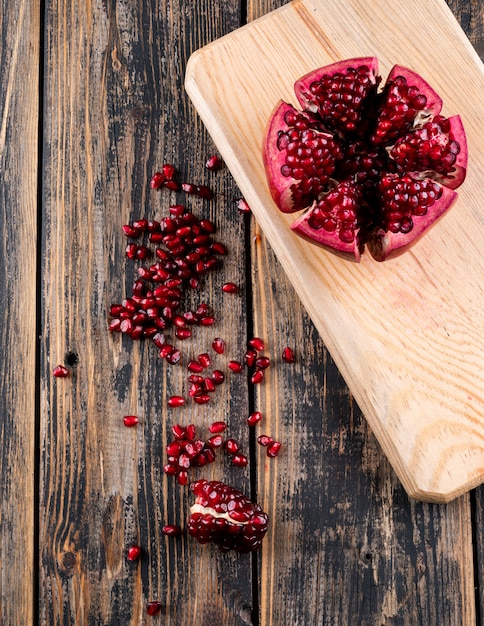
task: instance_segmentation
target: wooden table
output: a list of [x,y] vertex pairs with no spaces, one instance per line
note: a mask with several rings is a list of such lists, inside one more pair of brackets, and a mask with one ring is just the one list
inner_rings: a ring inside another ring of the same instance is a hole
[[[10,0],[2,5],[0,164],[2,182],[0,295],[5,320],[0,334],[1,366],[1,624],[164,624],[176,626],[239,625],[467,625],[484,623],[484,559],[483,530],[484,492],[481,487],[444,506],[408,499],[252,216],[239,213],[234,200],[241,196],[226,168],[215,174],[203,166],[215,149],[183,89],[185,64],[192,51],[285,3],[279,0],[132,2]],[[210,302],[217,324],[199,329],[182,346],[182,364],[167,365],[150,341],[133,341],[107,330],[110,304],[120,300],[130,291],[135,267],[125,258],[122,225],[140,217],[158,218],[181,200],[197,215],[212,219],[229,251],[221,270],[207,278],[192,298]],[[172,425],[194,423],[203,438],[210,423],[223,419],[250,459],[248,468],[233,467],[225,455],[192,476],[223,480],[254,496],[271,517],[262,551],[251,556],[221,553],[186,536],[166,538],[161,527],[167,523],[183,525],[192,499],[190,491],[162,472]],[[168,408],[167,396],[187,390],[186,360],[207,350],[214,335],[226,338],[226,359],[243,357],[248,337],[262,336],[272,362],[263,385],[250,386],[245,375],[230,375],[208,404]],[[165,162],[177,164],[181,179],[211,186],[217,194],[213,201],[148,188],[151,174]],[[448,2],[478,52],[484,57],[484,6],[475,0]],[[257,428],[284,443],[279,458],[269,460],[245,422],[249,413],[259,408],[265,419]],[[142,559],[134,564],[126,560],[126,547],[134,542],[143,547]],[[291,366],[279,358],[286,344],[296,348],[297,362]],[[160,601],[163,607],[157,618],[145,614],[148,601]],[[52,371],[59,362],[69,366],[68,378],[53,378]],[[229,280],[240,286],[238,294],[224,294],[220,286]],[[122,416],[139,415],[138,427],[125,428]]]

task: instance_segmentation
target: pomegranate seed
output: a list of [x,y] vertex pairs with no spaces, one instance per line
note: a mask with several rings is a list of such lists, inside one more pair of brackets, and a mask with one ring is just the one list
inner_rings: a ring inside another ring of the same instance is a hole
[[137,230],[142,232],[147,230],[148,224],[148,220],[144,218],[143,219],[137,220],[133,222],[132,226]]
[[176,337],[181,340],[184,340],[189,338],[192,336],[192,332],[189,328],[185,327],[178,327],[180,328],[176,328],[175,333]]
[[240,447],[238,443],[235,439],[231,438],[228,438],[225,443],[225,447],[228,453],[228,454],[233,455],[237,453],[239,451]]
[[171,537],[178,536],[181,534],[181,527],[177,525],[169,524],[162,526],[162,530],[164,534]]
[[136,259],[136,257],[138,250],[138,245],[134,243],[131,243],[126,246],[125,253],[128,259],[132,260]]
[[252,211],[251,210],[248,204],[244,198],[241,198],[236,201],[237,209],[242,213],[249,213]]
[[137,425],[139,421],[138,417],[134,415],[123,416],[123,421],[125,426],[128,427],[133,427]]
[[196,403],[199,404],[205,404],[209,402],[210,400],[210,396],[207,394],[198,394],[200,395],[195,395],[193,398]]
[[269,436],[265,435],[260,435],[257,440],[259,444],[266,447],[274,443],[274,439]]
[[166,177],[163,173],[159,172],[155,172],[152,177],[150,183],[150,187],[153,189],[157,189],[161,188],[164,183],[165,183]]
[[146,608],[146,613],[151,616],[155,616],[157,615],[161,612],[162,606],[161,602],[156,601],[152,601],[147,603]]
[[248,460],[246,456],[242,454],[238,453],[233,455],[231,461],[233,465],[240,467],[244,467],[248,465]]
[[202,385],[197,383],[192,383],[189,388],[189,397],[193,397],[202,393],[203,392]]
[[251,383],[254,384],[259,384],[263,382],[264,378],[264,370],[260,369],[258,369],[252,374],[251,379]]
[[175,191],[179,191],[180,189],[180,185],[177,181],[173,180],[167,180],[164,184],[165,187],[170,190]]
[[259,369],[265,369],[269,367],[270,365],[270,359],[266,356],[261,356],[257,358],[255,362],[255,366]]
[[203,384],[206,392],[211,393],[215,391],[216,386],[212,378],[206,377],[204,380]]
[[228,366],[233,372],[238,373],[240,373],[242,370],[242,365],[240,362],[240,361],[235,360],[231,360],[228,362]]
[[211,377],[215,385],[218,385],[223,383],[225,379],[225,377],[224,373],[220,370],[216,369],[217,370],[213,370]]
[[212,343],[212,347],[215,352],[219,354],[223,354],[225,351],[225,344],[224,340],[218,337],[214,339]]
[[[186,435],[186,428],[185,428],[178,424],[174,424],[172,428],[172,432],[175,438],[179,440],[184,438]],[[190,437],[188,438],[192,438],[194,437]]]
[[226,293],[230,293],[233,294],[238,292],[238,288],[237,285],[232,282],[227,282],[222,285],[222,291]]
[[276,457],[279,453],[282,444],[277,441],[275,441],[267,446],[267,456],[272,458]]
[[210,200],[213,199],[214,195],[213,191],[207,186],[205,185],[199,185],[196,192],[198,196],[204,199]]
[[177,480],[180,485],[184,486],[188,484],[188,472],[186,471],[179,471],[177,475]]
[[205,316],[207,317],[203,317],[200,321],[200,324],[203,326],[209,326],[214,324],[216,320],[215,319],[214,317],[210,316]]
[[254,411],[248,418],[248,425],[250,426],[254,426],[261,421],[263,417],[261,412],[259,411]]
[[211,359],[208,353],[203,353],[198,355],[198,362],[205,368],[210,367],[211,363]]
[[245,360],[248,367],[252,367],[254,365],[257,358],[257,352],[249,348],[246,352],[245,356]]
[[215,421],[210,425],[209,429],[210,433],[214,433],[217,434],[225,431],[227,426],[225,422],[223,421]]
[[168,363],[173,365],[177,364],[180,360],[181,358],[181,354],[180,350],[176,349],[172,349],[166,356],[165,359]]
[[69,370],[65,367],[62,365],[58,365],[54,368],[53,372],[53,376],[57,378],[64,378],[69,376]]
[[216,229],[215,224],[211,221],[207,219],[201,219],[200,221],[200,225],[203,230],[204,231],[208,233],[215,233]]
[[140,558],[141,554],[141,547],[138,545],[132,545],[127,549],[127,553],[126,555],[128,560],[131,561],[136,561]]
[[200,373],[202,372],[204,368],[202,364],[197,361],[191,360],[190,360],[187,365],[187,369],[192,372],[196,373]]
[[162,166],[162,170],[163,174],[168,181],[173,180],[174,177],[176,173],[176,168],[171,164],[167,163]]
[[285,362],[290,363],[294,363],[296,359],[295,358],[295,354],[293,350],[293,349],[288,346],[286,346],[283,351],[282,354],[282,358]]
[[210,447],[215,448],[221,447],[224,441],[223,437],[219,434],[216,434],[209,438],[207,442]]
[[168,406],[173,407],[180,407],[184,405],[185,404],[185,400],[182,396],[176,395],[169,397],[168,400]]
[[207,169],[212,171],[216,171],[220,170],[223,166],[223,162],[221,158],[217,155],[212,155],[207,160],[205,165]]
[[124,231],[125,236],[132,238],[136,238],[140,236],[141,232],[132,225],[128,224],[122,227],[123,233]]
[[197,187],[195,184],[189,183],[182,183],[181,187],[184,192],[188,194],[196,194],[197,192]]
[[248,343],[252,347],[259,352],[264,350],[265,349],[265,345],[263,340],[262,339],[258,337],[253,337],[255,338],[250,339]]
[[227,250],[225,246],[225,245],[220,242],[214,242],[211,246],[212,251],[220,255],[225,255],[227,254]]
[[194,424],[190,424],[186,427],[185,431],[187,439],[189,439],[194,440],[196,435],[196,429]]

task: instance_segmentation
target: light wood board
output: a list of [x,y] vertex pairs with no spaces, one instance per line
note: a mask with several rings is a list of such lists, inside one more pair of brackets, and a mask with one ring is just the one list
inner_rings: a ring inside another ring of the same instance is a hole
[[[443,0],[408,0],[404,3],[349,0],[343,5],[336,0],[297,0],[204,47],[189,59],[185,85],[188,93],[346,381],[410,497],[445,503],[484,481],[484,193],[484,128],[482,122],[484,87],[484,66]],[[348,262],[300,239],[288,229],[295,216],[280,214],[270,197],[261,157],[262,138],[269,115],[280,98],[296,104],[292,83],[310,70],[341,59],[375,54],[380,60],[380,72],[384,78],[395,63],[408,66],[425,76],[443,98],[445,115],[461,114],[466,129],[469,147],[469,171],[456,205],[411,251],[397,259],[378,264],[365,254],[360,264]]]

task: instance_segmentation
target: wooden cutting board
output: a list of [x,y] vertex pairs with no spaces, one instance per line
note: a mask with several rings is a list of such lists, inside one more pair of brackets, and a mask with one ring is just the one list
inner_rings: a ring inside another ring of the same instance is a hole
[[[445,503],[484,481],[484,123],[484,70],[482,63],[443,0],[382,0],[374,4],[360,0],[297,0],[204,47],[190,58],[186,76],[186,89],[258,221],[410,497]],[[365,254],[360,264],[348,262],[302,240],[288,229],[294,217],[280,214],[270,197],[261,157],[261,143],[268,117],[280,97],[294,104],[293,82],[308,71],[344,58],[377,55],[384,78],[395,62],[412,68],[426,78],[443,97],[445,115],[462,114],[469,142],[469,172],[456,204],[422,241],[400,258],[379,264]]]

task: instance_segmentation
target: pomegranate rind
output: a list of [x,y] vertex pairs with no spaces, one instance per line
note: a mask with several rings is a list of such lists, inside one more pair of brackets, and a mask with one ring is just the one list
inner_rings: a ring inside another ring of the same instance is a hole
[[[320,114],[324,124],[331,128],[344,134],[348,129],[344,127],[344,122],[335,123],[332,107],[327,114],[321,111],[317,96],[312,91],[312,86],[320,82],[323,77],[332,77],[339,75],[348,79],[351,87],[351,78],[347,75],[352,71],[364,68],[368,70],[368,84],[364,92],[360,94],[362,109],[359,113],[364,114],[364,107],[375,91],[380,79],[378,75],[379,67],[378,59],[375,57],[359,57],[351,59],[337,62],[311,72],[302,77],[295,82],[294,89],[297,99],[302,108],[311,112]],[[364,120],[358,115],[356,131]]]
[[374,231],[367,242],[367,247],[372,256],[376,261],[381,262],[398,257],[411,248],[439,221],[455,202],[458,194],[454,190],[444,186],[441,186],[442,193],[439,199],[428,209],[426,214],[423,217],[413,216],[413,229],[408,233],[386,231],[380,228]]
[[[286,115],[294,114],[306,120],[309,126],[313,125],[313,121],[309,115],[296,109],[290,104],[280,100],[271,117],[271,121],[265,136],[263,152],[263,160],[272,197],[280,210],[285,213],[290,213],[304,209],[312,202],[312,196],[319,194],[320,189],[313,189],[309,192],[302,190],[301,179],[283,174],[283,168],[287,167],[286,156],[286,151],[279,149],[280,142],[285,133],[291,132],[291,128],[286,124]],[[327,142],[329,156],[326,162],[324,176],[329,180],[335,168],[335,161],[332,157],[333,152],[339,156],[339,149],[332,135],[321,130],[311,128],[307,130],[322,141]],[[321,183],[321,189],[325,186],[323,181],[317,181]]]

